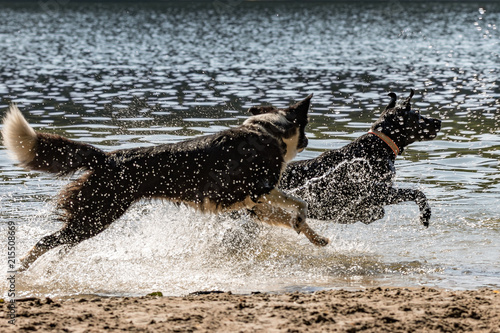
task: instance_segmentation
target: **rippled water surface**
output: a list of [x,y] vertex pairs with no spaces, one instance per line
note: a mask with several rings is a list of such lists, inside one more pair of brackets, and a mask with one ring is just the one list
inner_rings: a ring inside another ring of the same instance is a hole
[[[262,226],[259,233],[245,231],[246,219],[234,220],[201,214],[162,202],[140,202],[104,233],[67,251],[53,250],[40,259],[28,272],[18,275],[17,287],[19,295],[140,294],[156,291],[175,296],[199,290],[230,290],[234,292],[301,290],[324,288],[362,288],[368,286],[434,286],[454,289],[487,287],[500,288],[500,140],[499,35],[500,5],[493,3],[481,8],[475,3],[401,3],[396,0],[383,3],[320,3],[316,4],[220,2],[202,4],[122,5],[78,5],[71,2],[53,6],[0,4],[0,115],[11,101],[16,101],[31,124],[38,130],[59,134],[109,150],[173,142],[242,124],[249,106],[268,102],[281,107],[314,92],[311,120],[308,129],[310,145],[298,158],[311,158],[328,149],[341,147],[366,131],[388,101],[387,91],[406,94],[411,87],[417,90],[414,105],[426,115],[443,119],[443,129],[435,141],[412,144],[397,161],[397,186],[423,189],[434,211],[429,230],[419,225],[417,205],[410,203],[387,207],[385,218],[370,225],[339,225],[312,220],[312,226],[333,241],[327,248],[317,249],[292,231]],[[59,228],[54,207],[55,194],[68,180],[56,180],[50,175],[25,172],[14,164],[0,147],[0,228],[5,239],[8,220],[17,223],[17,255],[22,255],[41,237]],[[0,265],[7,272],[7,244],[2,240]]]

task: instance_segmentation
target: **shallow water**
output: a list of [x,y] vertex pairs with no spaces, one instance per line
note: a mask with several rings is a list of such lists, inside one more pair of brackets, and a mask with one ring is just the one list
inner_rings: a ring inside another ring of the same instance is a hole
[[[16,280],[18,295],[61,295],[84,294],[131,295],[160,291],[168,295],[180,295],[199,290],[230,290],[234,292],[312,290],[327,288],[361,288],[369,286],[433,286],[452,289],[500,287],[500,140],[499,35],[500,5],[491,2],[484,8],[474,3],[444,4],[387,2],[375,4],[357,3],[249,3],[232,1],[201,4],[124,5],[62,4],[51,7],[40,5],[0,5],[0,37],[0,114],[11,100],[17,102],[34,128],[91,143],[108,150],[173,142],[242,124],[249,106],[268,102],[282,107],[311,93],[315,93],[308,131],[310,146],[298,158],[311,158],[326,150],[343,146],[366,131],[388,101],[387,91],[406,94],[411,87],[417,90],[414,105],[426,115],[443,119],[443,129],[435,141],[412,144],[397,161],[397,186],[423,189],[434,211],[429,230],[419,226],[417,206],[410,203],[387,207],[385,218],[372,224],[337,225],[311,220],[313,227],[331,239],[331,245],[319,250],[292,231],[264,226],[254,232],[245,231],[248,221],[203,215],[162,202],[140,202],[106,232],[67,251],[52,250]],[[55,179],[49,175],[29,173],[15,166],[2,146],[0,150],[0,228],[5,236],[8,220],[17,224],[17,254],[22,255],[42,236],[59,228],[53,202],[56,192],[68,181]],[[7,271],[6,242],[2,241],[0,267]],[[3,284],[0,293],[7,294]]]

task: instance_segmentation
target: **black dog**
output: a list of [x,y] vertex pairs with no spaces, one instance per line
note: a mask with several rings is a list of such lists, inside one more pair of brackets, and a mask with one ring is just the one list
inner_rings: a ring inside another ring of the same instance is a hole
[[[260,219],[274,225],[293,227],[298,233],[302,232],[316,245],[327,245],[327,240],[316,235],[306,223],[307,203],[281,191],[276,187],[287,163],[308,145],[305,131],[311,96],[287,109],[280,110],[270,107],[249,109],[254,114],[240,126],[215,134],[171,144],[106,152],[88,144],[72,141],[58,135],[36,132],[32,129],[16,106],[11,106],[5,118],[2,132],[5,146],[26,169],[66,175],[82,170],[86,171],[79,178],[69,184],[59,196],[58,207],[62,213],[63,227],[58,231],[41,239],[21,261],[21,269],[25,269],[48,250],[61,245],[75,245],[102,232],[125,212],[135,201],[145,198],[161,198],[191,206],[202,211],[217,213],[245,208],[255,210]],[[286,220],[277,220],[266,214],[268,205],[291,211],[292,217]]]
[[410,101],[414,93],[413,89],[409,97],[396,106],[397,96],[390,92],[391,101],[377,121],[372,125],[371,130],[343,148],[326,152],[314,159],[290,163],[282,176],[279,187],[287,192],[308,202],[308,217],[323,220],[331,220],[342,224],[354,223],[358,221],[368,224],[383,217],[385,213],[383,206],[408,201],[415,201],[420,208],[420,219],[424,226],[428,226],[431,215],[431,211],[424,194],[420,190],[392,188],[395,175],[395,159],[406,146],[414,142],[434,139],[441,127],[441,120],[423,117],[418,111],[412,110]]

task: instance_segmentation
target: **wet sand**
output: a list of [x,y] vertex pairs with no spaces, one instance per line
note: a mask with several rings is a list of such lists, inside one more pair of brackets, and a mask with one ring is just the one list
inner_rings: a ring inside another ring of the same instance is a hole
[[361,291],[347,291],[341,290],[323,291],[307,294],[302,293],[235,295],[227,293],[193,294],[183,297],[161,297],[155,296],[106,298],[94,296],[82,296],[66,299],[25,299],[17,302],[17,314],[15,326],[8,323],[6,317],[7,303],[0,303],[3,315],[0,324],[0,332],[29,331],[84,332],[118,331],[147,332],[165,331],[174,332],[302,332],[306,331],[371,332],[459,332],[463,331],[484,332],[500,332],[500,293],[496,290],[486,289],[466,291],[448,291],[429,288],[416,289],[400,288],[374,288]]

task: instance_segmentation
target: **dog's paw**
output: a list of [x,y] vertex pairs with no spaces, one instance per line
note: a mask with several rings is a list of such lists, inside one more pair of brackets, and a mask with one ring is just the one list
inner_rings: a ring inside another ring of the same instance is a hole
[[329,244],[329,239],[325,237],[323,237],[319,235],[307,224],[305,220],[304,221],[300,226],[301,227],[297,230],[299,234],[300,233],[302,232],[307,238],[310,242],[317,246],[322,247],[323,247]]
[[420,218],[421,223],[427,228],[429,227],[429,223],[431,216],[431,210],[429,206],[426,206],[421,213]]
[[20,273],[26,271],[29,267],[31,262],[30,261],[28,256],[24,256],[19,260],[19,264],[16,268],[16,272]]
[[315,232],[306,224],[304,224],[302,228],[302,230],[304,234],[312,244],[319,247],[323,247],[329,244],[329,239],[325,237],[323,237],[319,235]]
[[26,271],[28,267],[23,265],[19,265],[16,269],[17,274],[18,273],[22,273]]
[[321,247],[323,247],[329,244],[329,240],[328,238],[317,235],[311,240],[310,238],[310,241],[315,245]]

